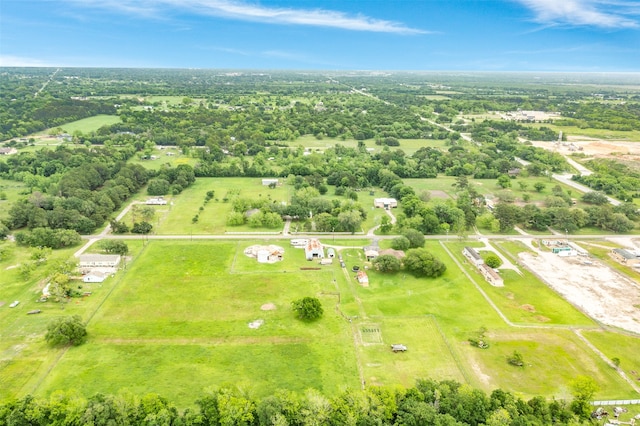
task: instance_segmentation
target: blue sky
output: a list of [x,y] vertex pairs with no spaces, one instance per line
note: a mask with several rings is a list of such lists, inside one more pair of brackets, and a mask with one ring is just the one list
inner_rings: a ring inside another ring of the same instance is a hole
[[589,72],[640,71],[640,0],[282,0],[0,0],[0,66],[146,67],[274,69],[457,70],[474,71],[585,71]]

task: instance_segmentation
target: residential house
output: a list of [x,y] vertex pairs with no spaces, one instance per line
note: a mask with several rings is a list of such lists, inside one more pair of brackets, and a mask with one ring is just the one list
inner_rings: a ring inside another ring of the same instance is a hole
[[377,208],[385,208],[383,209],[388,210],[391,208],[395,208],[399,205],[398,204],[397,200],[393,198],[375,198],[374,201],[374,207]]
[[315,258],[321,259],[324,258],[324,250],[322,245],[318,239],[309,239],[305,247],[305,256],[307,260],[312,260]]

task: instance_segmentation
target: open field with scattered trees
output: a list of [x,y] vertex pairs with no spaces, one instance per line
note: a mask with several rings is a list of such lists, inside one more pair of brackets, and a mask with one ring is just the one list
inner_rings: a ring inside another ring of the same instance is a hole
[[[96,412],[110,412],[139,424],[142,414],[201,424],[299,424],[323,418],[340,425],[356,419],[377,424],[500,424],[501,419],[542,424],[588,421],[593,400],[638,398],[637,334],[601,324],[566,301],[539,277],[519,264],[522,252],[535,257],[541,238],[585,240],[590,259],[639,281],[632,264],[640,228],[640,180],[631,154],[570,157],[553,147],[554,140],[568,144],[578,136],[639,142],[638,85],[601,83],[605,97],[593,97],[592,78],[566,86],[562,76],[546,76],[548,86],[514,77],[512,81],[398,73],[387,76],[300,73],[222,74],[206,70],[88,70],[3,69],[0,84],[6,94],[0,101],[0,281],[0,422],[52,424],[51,413],[76,406],[76,423],[91,423]],[[79,254],[122,254],[122,262],[101,283],[85,283],[77,267]],[[305,261],[305,250],[292,247],[289,241],[314,237],[337,251],[332,264]],[[479,248],[481,258],[504,282],[504,286],[491,286],[462,253],[464,246]],[[255,245],[284,247],[283,258],[257,263],[266,253]],[[62,139],[38,146],[38,132],[70,133]],[[630,263],[624,266],[609,255],[613,247],[629,249]],[[31,96],[50,78],[68,78],[69,85],[48,84],[46,96]],[[553,119],[536,120],[518,111],[553,113]],[[131,81],[144,82],[145,94],[132,89]],[[57,408],[32,411],[32,403]],[[389,248],[396,250],[382,256],[370,253]],[[577,190],[571,183],[586,185],[589,191]]]

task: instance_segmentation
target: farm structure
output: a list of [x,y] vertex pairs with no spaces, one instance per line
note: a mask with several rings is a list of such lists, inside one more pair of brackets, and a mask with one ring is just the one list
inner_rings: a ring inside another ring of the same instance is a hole
[[480,255],[477,250],[471,247],[465,246],[462,252],[465,257],[474,265],[483,276],[487,282],[496,287],[500,287],[504,286],[504,281],[500,275],[492,268],[485,264],[484,261]]
[[478,268],[481,273],[487,282],[494,286],[499,287],[504,286],[504,281],[500,275],[493,269],[489,266],[483,263]]
[[484,263],[483,259],[482,258],[478,252],[473,248],[467,246],[463,249],[462,253],[474,266],[478,267]]
[[283,260],[284,250],[282,247],[274,245],[263,246],[261,245],[254,245],[249,247],[244,250],[244,254],[249,257],[255,258],[260,263],[274,263]]
[[631,266],[640,265],[640,257],[636,255],[630,251],[623,249],[616,248],[612,250],[610,254],[612,258],[613,258],[618,262],[625,265]]
[[279,179],[274,179],[264,178],[266,179],[262,179],[262,186],[275,186],[279,185]]
[[121,260],[121,256],[118,255],[87,254],[89,255],[81,255],[79,258],[79,268],[82,269],[87,268],[102,267],[113,268],[118,266]]
[[391,208],[395,208],[399,205],[398,204],[397,200],[393,198],[375,198],[374,201],[374,207],[379,208],[383,208],[387,210]]
[[296,248],[305,248],[309,241],[306,239],[293,239],[289,241],[291,245],[292,246]]
[[148,205],[166,205],[167,203],[167,201],[162,197],[157,197],[155,198],[150,198],[146,200],[145,204]]
[[305,258],[308,260],[312,260],[315,258],[321,259],[324,258],[324,251],[323,246],[318,239],[310,239],[305,246]]

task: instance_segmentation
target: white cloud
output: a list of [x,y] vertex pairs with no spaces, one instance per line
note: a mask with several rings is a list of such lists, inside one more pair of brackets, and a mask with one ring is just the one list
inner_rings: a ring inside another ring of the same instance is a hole
[[0,66],[3,67],[51,67],[56,66],[45,61],[38,59],[23,57],[8,55],[0,55]]
[[616,0],[516,0],[520,3],[532,10],[536,16],[534,21],[549,25],[590,26],[605,28],[636,28],[640,26],[638,20],[640,13],[640,2],[635,2]]
[[125,13],[153,17],[161,17],[164,9],[190,10],[200,14],[231,19],[274,24],[288,24],[335,28],[358,31],[392,33],[401,34],[423,34],[429,32],[422,30],[408,27],[402,23],[386,20],[376,19],[362,15],[350,15],[343,12],[321,9],[306,9],[270,7],[255,3],[249,3],[243,0],[66,0],[69,2],[85,6],[113,9]]

